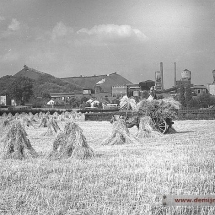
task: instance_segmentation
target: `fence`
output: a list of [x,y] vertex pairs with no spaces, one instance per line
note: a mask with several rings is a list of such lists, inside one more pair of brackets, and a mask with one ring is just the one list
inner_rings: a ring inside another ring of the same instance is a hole
[[210,119],[208,118],[213,119],[215,119],[215,109],[181,109],[178,111],[178,115],[179,119],[187,118],[191,118],[195,119],[193,118],[199,119],[203,118]]
[[[215,109],[180,109],[178,112],[178,119],[215,119]],[[78,113],[84,113],[85,115],[85,120],[98,121],[103,121],[107,120],[109,121],[113,115],[118,114],[122,115],[126,115],[126,111],[110,110],[95,110],[91,111],[87,110],[77,110]],[[32,109],[24,110],[20,109],[16,110],[9,110],[1,109],[0,107],[0,117],[4,113],[8,114],[9,113],[10,113],[15,116],[15,113],[20,113],[24,112],[27,113],[31,112],[33,114],[41,112],[47,112],[49,111],[51,115],[55,112],[57,112],[60,114],[66,111],[71,111],[73,110],[53,109]],[[134,113],[129,111],[127,114],[129,116],[133,115]]]
[[[178,111],[178,118],[179,120],[194,119],[198,120],[199,119],[215,119],[215,110],[211,110],[207,109],[208,110],[192,109],[182,109]],[[126,112],[118,111],[114,111],[116,112],[107,112],[89,113],[85,113],[85,120],[96,121],[103,121],[110,120],[113,115],[118,114],[122,115],[126,115]],[[130,112],[127,112],[128,117],[129,116],[131,116],[135,113]]]

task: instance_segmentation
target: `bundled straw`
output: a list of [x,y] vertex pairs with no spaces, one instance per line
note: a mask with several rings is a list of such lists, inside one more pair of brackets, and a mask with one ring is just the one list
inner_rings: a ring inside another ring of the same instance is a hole
[[7,116],[8,115],[4,112],[2,115],[3,118],[6,118]]
[[147,116],[140,118],[139,130],[138,131],[137,137],[141,140],[143,138],[150,138],[162,136],[162,135],[157,129],[155,126],[155,125],[152,120],[151,117]]
[[29,115],[29,118],[31,122],[37,122],[37,120],[36,120],[34,115],[30,112],[28,115]]
[[36,152],[31,145],[29,139],[27,138],[27,134],[25,130],[22,126],[20,121],[14,121],[8,132],[4,138],[3,140],[5,143],[5,147],[4,154],[3,158],[6,159],[10,158],[17,159],[23,159],[30,156],[31,157],[37,157],[37,153]]
[[139,115],[142,116],[149,116],[152,118],[156,118],[163,119],[170,118],[172,119],[177,118],[177,112],[181,105],[180,103],[172,98],[165,98],[167,99],[153,100],[152,101],[144,100],[140,101],[137,105],[137,110]]
[[117,120],[113,122],[113,129],[111,135],[105,140],[103,142],[104,145],[110,145],[125,144],[137,143],[136,139],[131,136],[127,127],[126,124],[125,120],[121,118],[118,118]]
[[8,127],[6,126],[10,125],[13,120],[12,118],[5,118],[7,119],[3,120],[3,127]]
[[47,123],[47,126],[48,128],[46,132],[41,135],[46,136],[50,136],[54,134],[53,131],[56,133],[61,130],[58,124],[57,125],[57,121],[53,118],[55,117],[51,117]]
[[58,112],[54,112],[54,114],[52,116],[55,118],[53,119],[58,119],[59,115]]
[[64,131],[58,134],[53,144],[53,149],[49,156],[50,159],[57,159],[68,158],[70,157],[83,159],[88,158],[93,156],[94,154],[93,150],[88,146],[87,142],[82,130],[76,123],[72,122],[68,122],[65,126]]
[[4,132],[7,132],[9,128],[13,121],[14,120],[10,118],[6,118],[6,119],[0,121],[0,136],[2,136],[6,133]]
[[46,116],[44,117],[43,117],[39,126],[39,127],[43,126],[41,127],[47,127],[48,125],[47,126],[48,122],[48,117]]
[[7,116],[9,118],[13,118],[13,116],[10,111]]
[[16,113],[14,116],[16,120],[19,119],[19,113]]
[[136,101],[132,98],[128,98],[127,96],[123,96],[120,101],[120,109],[123,110],[136,110],[137,106],[136,105]]
[[23,117],[22,120],[22,124],[25,128],[27,126],[28,127],[32,126],[34,129],[35,127],[32,122],[33,120],[30,119],[32,118],[25,116],[27,117]]

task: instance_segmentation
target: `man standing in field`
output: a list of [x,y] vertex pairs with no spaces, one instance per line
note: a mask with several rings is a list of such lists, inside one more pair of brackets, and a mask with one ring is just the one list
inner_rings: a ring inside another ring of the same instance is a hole
[[150,94],[147,100],[150,101],[155,100],[153,99],[157,99],[157,97],[155,92],[155,88],[153,85],[150,89],[149,95]]

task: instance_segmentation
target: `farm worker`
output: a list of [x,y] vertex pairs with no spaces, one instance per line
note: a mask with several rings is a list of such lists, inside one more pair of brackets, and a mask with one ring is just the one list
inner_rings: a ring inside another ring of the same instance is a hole
[[157,99],[157,97],[155,92],[155,88],[153,85],[150,89],[150,94],[147,100],[150,101],[155,100],[153,99]]

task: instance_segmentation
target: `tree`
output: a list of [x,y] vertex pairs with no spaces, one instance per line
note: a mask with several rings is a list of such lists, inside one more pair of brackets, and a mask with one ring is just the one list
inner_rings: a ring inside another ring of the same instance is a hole
[[28,101],[31,103],[33,108],[40,108],[47,104],[48,100],[46,100],[41,98],[31,97],[32,98]]
[[85,107],[91,107],[91,103],[90,102],[86,102],[85,105]]
[[114,104],[120,105],[118,104],[120,104],[120,100],[116,98],[114,99],[113,99],[111,103]]
[[103,108],[103,103],[101,102],[99,102],[98,108],[101,109]]
[[1,95],[5,95],[8,94],[8,86],[12,84],[11,83],[15,80],[15,77],[13,76],[7,75],[0,78],[0,93]]
[[33,83],[32,79],[25,77],[22,76],[18,77],[9,85],[8,90],[9,94],[11,98],[15,99],[16,103],[19,104],[24,105],[33,95]]
[[193,97],[189,102],[188,100],[187,107],[192,108],[199,108],[199,103],[197,99]]
[[84,96],[82,97],[80,102],[82,103],[80,104],[86,103],[86,101],[89,101],[87,100],[89,99]]
[[189,107],[190,102],[192,98],[192,90],[190,85],[188,85],[187,87],[186,85],[184,96],[185,94],[185,101],[186,107]]
[[109,104],[110,102],[110,101],[108,97],[109,96],[105,96],[104,100],[108,102]]
[[204,108],[208,108],[211,104],[212,106],[213,100],[213,99],[210,94],[206,93],[203,93],[197,96],[197,100],[199,105],[199,107]]
[[186,105],[185,99],[185,95],[183,94],[185,94],[185,90],[184,85],[181,84],[179,91],[179,101],[184,108]]
[[141,92],[141,99],[147,99],[149,96],[149,92],[146,90],[142,91]]
[[81,102],[80,99],[79,99],[76,97],[72,98],[70,98],[69,101],[69,103],[72,108],[76,108],[80,106]]
[[215,104],[215,96],[213,95],[210,96],[211,100],[211,104],[209,104],[214,106]]
[[47,99],[51,99],[51,97],[49,93],[47,92],[43,92],[42,94],[42,98]]

